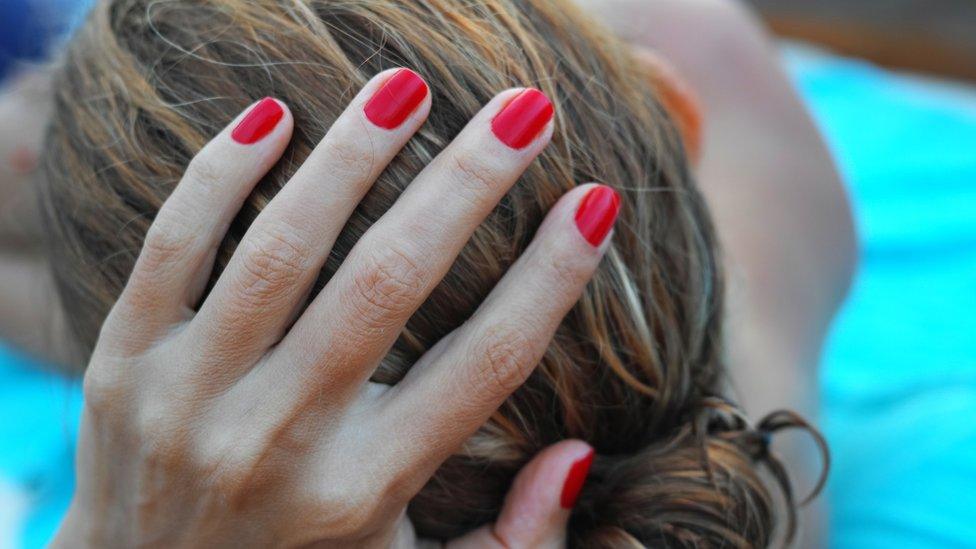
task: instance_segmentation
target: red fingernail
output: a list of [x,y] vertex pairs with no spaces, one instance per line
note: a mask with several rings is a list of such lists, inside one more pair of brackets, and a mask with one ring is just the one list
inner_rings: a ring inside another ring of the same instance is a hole
[[260,140],[269,134],[283,117],[284,111],[277,101],[268,97],[259,101],[234,129],[231,135],[234,140],[242,144],[252,144]]
[[561,507],[565,509],[571,509],[577,501],[588,474],[594,458],[594,450],[591,448],[585,456],[573,463],[565,480],[560,500]]
[[530,88],[525,90],[519,94],[511,101],[496,115],[491,124],[492,130],[496,137],[508,146],[515,149],[520,149],[529,145],[545,127],[552,117],[554,112],[553,106],[547,97],[539,90]]
[[599,247],[613,226],[618,214],[620,205],[620,198],[617,192],[608,186],[600,185],[590,190],[581,202],[575,216],[576,225],[584,238],[594,247]]
[[424,80],[412,70],[406,69],[400,69],[389,78],[364,106],[365,115],[374,124],[385,129],[394,129],[403,123],[420,105],[428,93],[428,87]]

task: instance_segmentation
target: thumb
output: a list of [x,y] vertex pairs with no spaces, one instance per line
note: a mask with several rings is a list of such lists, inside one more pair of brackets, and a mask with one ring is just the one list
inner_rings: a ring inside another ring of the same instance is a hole
[[568,440],[556,444],[542,451],[519,472],[507,496],[502,510],[496,523],[483,527],[447,544],[448,549],[499,548],[514,549],[543,547],[550,548],[565,547],[566,529],[572,508],[582,488],[593,460],[594,451],[588,444],[577,440]]

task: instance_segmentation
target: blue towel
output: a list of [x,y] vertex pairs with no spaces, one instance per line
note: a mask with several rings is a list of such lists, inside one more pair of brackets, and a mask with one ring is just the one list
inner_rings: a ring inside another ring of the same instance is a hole
[[790,70],[833,149],[849,184],[862,243],[862,262],[852,295],[835,326],[825,353],[823,383],[826,430],[836,459],[829,483],[833,548],[976,547],[976,382],[976,90],[889,73],[861,62],[797,54],[788,56]]
[[[849,182],[863,247],[863,260],[853,294],[835,326],[825,354],[823,380],[826,429],[835,460],[828,491],[832,513],[831,546],[839,549],[976,547],[976,415],[976,92],[882,71],[867,64],[823,56],[792,53],[787,58],[792,75],[826,135]],[[72,486],[71,454],[80,406],[78,384],[40,371],[28,360],[0,347],[0,545],[39,547],[51,536],[69,500]]]
[[68,506],[73,489],[73,454],[81,406],[79,381],[51,373],[41,365],[0,344],[0,457],[0,547],[42,547],[47,543]]

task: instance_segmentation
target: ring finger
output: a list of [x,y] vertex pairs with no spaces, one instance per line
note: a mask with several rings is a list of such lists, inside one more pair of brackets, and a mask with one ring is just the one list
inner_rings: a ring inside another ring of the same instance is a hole
[[334,277],[305,312],[267,362],[265,384],[273,378],[287,395],[325,391],[335,400],[343,390],[354,390],[367,378],[394,341],[409,318],[445,274],[473,232],[546,145],[552,134],[553,105],[538,89],[515,89],[500,93],[477,114],[455,140],[434,159],[401,196],[391,209],[360,239]]
[[202,354],[212,353],[225,371],[207,373],[235,377],[248,368],[279,338],[293,312],[314,282],[336,238],[350,214],[381,172],[421,125],[429,112],[430,99],[426,83],[410,69],[393,69],[379,74],[366,84],[293,177],[265,208],[251,226],[194,322]]

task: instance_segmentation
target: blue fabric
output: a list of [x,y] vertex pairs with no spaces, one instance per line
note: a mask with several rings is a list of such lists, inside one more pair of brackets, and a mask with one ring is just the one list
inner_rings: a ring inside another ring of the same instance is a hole
[[12,72],[18,62],[39,62],[45,58],[51,46],[57,43],[59,37],[75,25],[85,13],[85,8],[91,4],[92,0],[0,0],[0,83]]
[[823,380],[826,429],[835,458],[829,486],[832,521],[832,548],[976,547],[976,372],[976,92],[892,74],[859,62],[795,54],[788,59],[794,78],[830,142],[849,184],[862,243],[862,262],[852,295],[835,326],[825,353]]
[[73,453],[81,404],[79,382],[44,371],[42,366],[0,344],[0,456],[0,547],[43,547],[50,538],[69,503],[74,483]]
[[46,34],[39,26],[35,3],[28,0],[6,0],[0,3],[0,81],[4,78],[14,62],[19,59],[38,59],[42,57],[44,48],[44,41],[37,38]]
[[[832,518],[831,546],[838,549],[976,547],[976,407],[976,91],[957,90],[888,73],[865,64],[820,56],[790,55],[787,64],[835,152],[850,185],[862,240],[863,262],[850,300],[837,322],[825,354],[823,381],[826,427],[835,459],[829,489]],[[66,507],[72,487],[71,454],[80,406],[78,386],[57,376],[42,373],[26,359],[0,348],[0,545],[39,547],[49,538]],[[3,520],[3,512],[17,513],[11,520]]]

